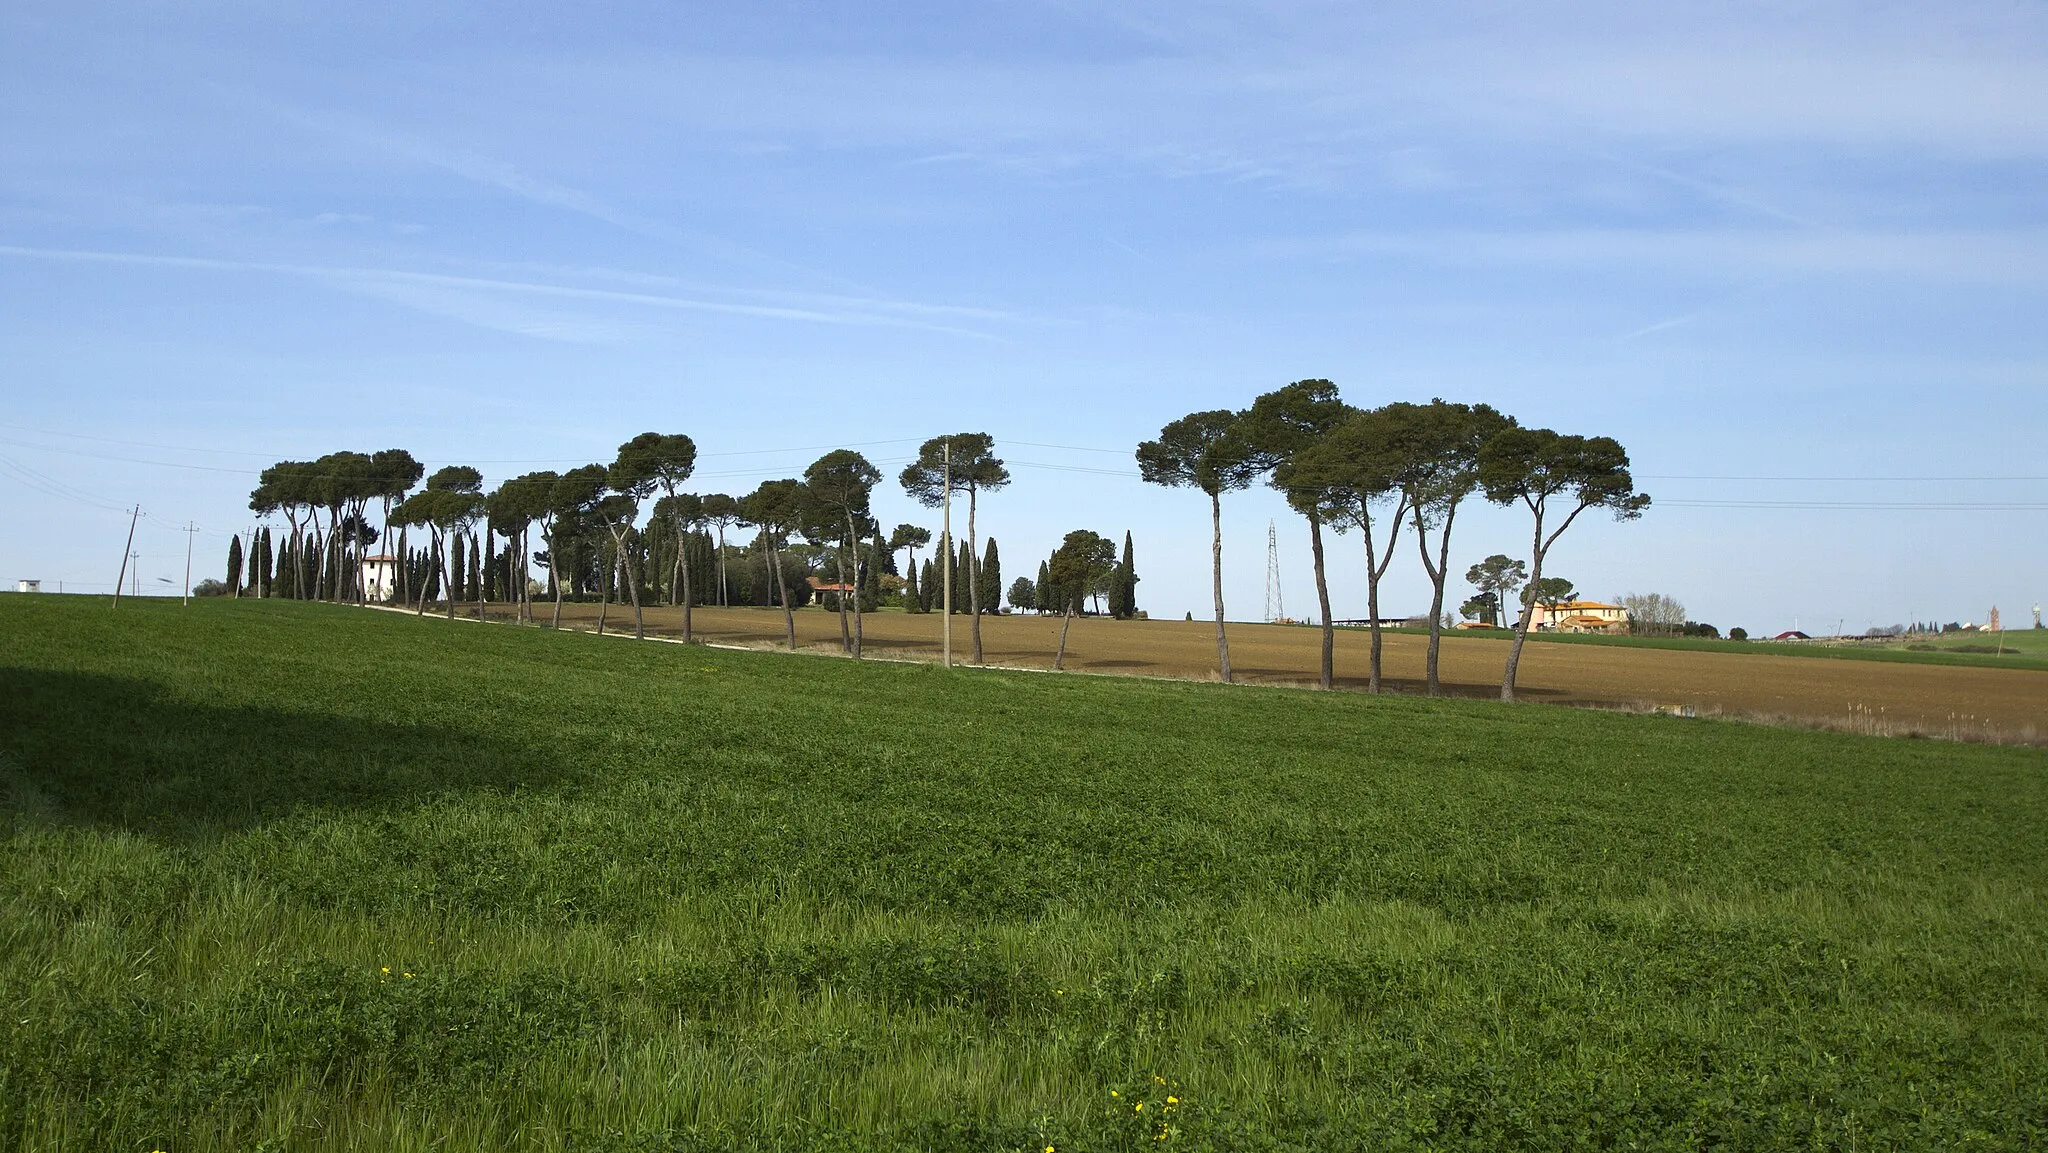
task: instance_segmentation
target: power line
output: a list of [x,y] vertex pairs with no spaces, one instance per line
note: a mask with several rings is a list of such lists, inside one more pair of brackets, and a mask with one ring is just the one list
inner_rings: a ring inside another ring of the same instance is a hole
[[1995,502],[1865,501],[1803,501],[1666,499],[1656,502],[1655,507],[1686,507],[1709,508],[1900,511],[2048,511],[2048,502]]
[[1732,482],[1916,483],[1942,482],[1967,483],[2011,483],[2048,481],[2048,476],[1748,476],[1714,475],[1638,474],[1638,480],[1678,480]]

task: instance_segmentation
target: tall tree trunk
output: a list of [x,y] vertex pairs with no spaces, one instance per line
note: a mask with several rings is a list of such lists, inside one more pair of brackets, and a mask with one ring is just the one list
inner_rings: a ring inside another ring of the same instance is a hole
[[773,566],[776,585],[784,608],[788,649],[793,652],[796,648],[796,638],[793,621],[793,609],[790,601],[787,584],[779,557],[779,551],[772,529],[767,535],[770,561]]
[[1501,700],[1513,702],[1519,660],[1536,608],[1533,592],[1541,578],[1543,563],[1549,548],[1589,505],[1582,502],[1546,538],[1544,532],[1545,502],[1526,499],[1534,518],[1534,533],[1532,547],[1532,574],[1528,587],[1531,592],[1531,604],[1518,623],[1504,673]]
[[446,608],[446,617],[451,621],[455,619],[455,608],[457,597],[457,590],[455,584],[457,574],[453,556],[453,551],[459,538],[457,533],[451,532],[446,535],[447,546],[450,554],[443,579],[443,598]]
[[360,508],[351,507],[349,511],[354,529],[343,538],[343,565],[344,599],[350,604],[361,604],[366,599],[361,592],[362,575],[360,529],[366,524]]
[[971,616],[970,632],[971,636],[972,660],[977,665],[983,663],[983,652],[981,626],[980,580],[981,560],[977,545],[976,520],[978,486],[971,484],[967,487],[970,501],[969,518],[969,604]]
[[551,527],[543,526],[544,543],[548,544],[549,558],[549,574],[553,604],[550,628],[558,630],[561,613],[562,589],[560,577],[559,548]]
[[429,590],[433,583],[433,570],[438,570],[440,551],[438,533],[430,528],[430,550],[433,556],[432,568],[428,573],[424,573],[419,583],[416,616],[423,616],[424,608]]
[[491,569],[495,562],[491,554],[492,540],[492,530],[487,526],[484,542],[480,551],[475,535],[471,533],[471,546],[476,572],[473,592],[475,596],[477,621],[483,622],[486,618],[487,583]]
[[612,583],[615,577],[617,558],[612,558],[608,561],[600,557],[600,612],[597,623],[596,635],[603,636],[608,610],[609,599]]
[[309,507],[308,518],[309,539],[303,551],[308,556],[311,568],[306,599],[322,600],[325,575],[322,571],[325,540],[319,526],[319,509]]
[[1074,616],[1070,604],[1063,616],[1063,621],[1053,669],[1059,671],[1063,669],[1063,659],[1067,641],[1068,633],[1073,617]]
[[678,555],[681,567],[684,643],[691,643],[693,639],[693,599],[691,570],[685,554],[689,539],[689,535],[678,535]]
[[837,588],[834,593],[842,639],[842,651],[850,654],[852,647],[851,636],[846,609],[846,595],[843,591],[847,584],[845,573],[845,550],[843,546],[835,550],[835,567]]
[[[853,549],[854,573],[852,655],[857,660],[862,658],[862,609],[859,588],[861,577],[860,569],[861,563],[856,530],[849,512],[847,523],[849,547]],[[847,594],[841,592],[842,611]]]
[[1333,689],[1334,671],[1334,631],[1326,575],[1324,546],[1321,521],[1318,516],[1310,515],[1308,519],[1310,524],[1314,575],[1322,624],[1322,635],[1320,677],[1320,688],[1326,691]]
[[1368,502],[1361,502],[1358,521],[1361,527],[1367,565],[1369,629],[1371,638],[1369,669],[1369,692],[1379,693],[1382,688],[1383,633],[1380,624],[1379,590],[1381,581],[1393,561],[1404,514],[1409,506],[1404,494],[1387,519],[1391,529],[1385,550],[1378,550],[1373,535],[1373,524]]
[[672,606],[681,605],[681,590],[683,579],[684,546],[683,531],[679,525],[675,533],[676,542],[669,589],[669,599]]
[[726,542],[724,537],[725,525],[721,522],[718,526],[718,567],[717,571],[719,591],[720,608],[729,607],[727,572]]
[[629,549],[629,541],[634,531],[629,526],[617,536],[621,570],[624,575],[634,612],[635,639],[645,639],[643,612],[640,595],[640,574],[634,553],[638,548]]
[[1383,633],[1380,621],[1378,569],[1376,565],[1375,547],[1369,518],[1363,520],[1368,582],[1368,624],[1370,636],[1368,691],[1374,695],[1382,691],[1382,676]]
[[304,549],[299,526],[296,517],[288,517],[291,523],[291,539],[293,567],[293,599],[304,599],[306,595]]
[[1517,622],[1505,668],[1500,697],[1503,702],[1514,702],[1514,692],[1520,657],[1537,608],[1534,593],[1541,579],[1545,549],[1542,509],[1535,511],[1535,523],[1532,550],[1531,576],[1527,587],[1530,593],[1530,604]]
[[1433,697],[1441,695],[1439,664],[1444,591],[1448,573],[1448,546],[1458,505],[1454,501],[1445,510],[1437,558],[1432,562],[1428,537],[1420,507],[1416,505],[1415,516],[1420,554],[1433,587],[1426,661],[1426,676],[1427,694]]
[[1232,677],[1225,625],[1225,610],[1222,586],[1222,550],[1220,520],[1220,494],[1212,493],[1212,580],[1220,675],[1223,682],[1232,683]]

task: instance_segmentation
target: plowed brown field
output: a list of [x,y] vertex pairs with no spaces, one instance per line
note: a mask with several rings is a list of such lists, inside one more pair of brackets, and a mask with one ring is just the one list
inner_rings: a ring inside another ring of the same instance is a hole
[[[1517,691],[1524,700],[1628,708],[1693,708],[1706,715],[1728,714],[1811,723],[1865,731],[2036,740],[2048,735],[2048,671],[1530,642],[1525,649]],[[1074,620],[1065,665],[1070,671],[1212,680],[1216,675],[1215,635],[1211,622]],[[1243,623],[1228,626],[1236,679],[1252,683],[1311,686],[1315,683],[1320,634],[1315,628]],[[1049,669],[1061,620],[1024,615],[983,618],[984,657],[990,665]],[[1449,634],[1442,645],[1441,677],[1448,694],[1496,697],[1508,641]],[[882,658],[938,660],[942,617],[887,612],[864,618],[864,652]],[[784,643],[784,619],[778,610],[699,608],[692,617],[698,640],[769,648]],[[1388,690],[1417,694],[1423,690],[1425,636],[1386,634],[1384,666]],[[1365,687],[1369,637],[1363,630],[1343,629],[1336,636],[1338,686],[1352,690]],[[800,648],[838,651],[838,616],[810,607],[795,613]],[[648,608],[648,630],[661,638],[681,635],[680,609]],[[564,605],[564,626],[587,629],[596,623],[597,605]],[[954,617],[954,659],[964,662],[971,653],[967,618]],[[609,609],[606,630],[632,632],[631,607]],[[535,605],[536,615],[545,621],[549,605]]]

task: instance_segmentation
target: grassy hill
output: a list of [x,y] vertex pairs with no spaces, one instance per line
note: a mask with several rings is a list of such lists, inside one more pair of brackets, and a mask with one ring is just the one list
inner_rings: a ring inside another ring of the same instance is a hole
[[0,1146],[21,1149],[729,1149],[2035,1148],[2048,1141],[2048,758],[2039,751],[1902,741],[1546,708],[881,664],[691,648],[280,602],[123,602],[0,595]]

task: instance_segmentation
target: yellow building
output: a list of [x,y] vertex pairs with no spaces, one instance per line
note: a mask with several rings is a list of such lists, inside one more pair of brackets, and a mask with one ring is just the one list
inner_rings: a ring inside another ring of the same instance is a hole
[[1534,625],[1537,630],[1573,633],[1604,632],[1626,632],[1629,624],[1629,615],[1625,607],[1603,602],[1575,600],[1548,607],[1537,606]]

